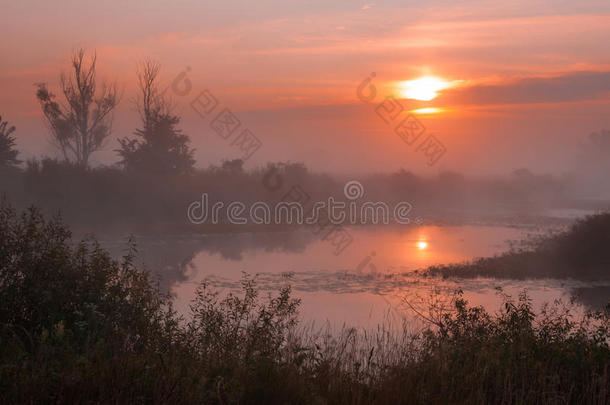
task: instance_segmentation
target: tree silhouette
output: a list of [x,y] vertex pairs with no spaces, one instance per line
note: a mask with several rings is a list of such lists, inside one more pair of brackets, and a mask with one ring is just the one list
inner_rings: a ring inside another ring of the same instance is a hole
[[14,166],[19,164],[21,161],[17,159],[18,152],[14,148],[15,142],[15,138],[10,135],[16,130],[14,126],[9,127],[7,121],[3,121],[0,115],[0,167]]
[[591,133],[589,136],[589,146],[590,150],[599,153],[604,154],[607,158],[607,154],[610,150],[610,130],[603,129],[598,132]]
[[110,135],[112,128],[112,113],[119,101],[116,84],[109,84],[103,83],[98,91],[96,76],[96,55],[87,63],[85,59],[85,51],[81,49],[73,54],[71,64],[72,71],[67,75],[62,73],[60,77],[61,89],[66,102],[61,104],[56,101],[56,96],[48,90],[45,83],[38,83],[36,96],[40,103],[54,141],[61,151],[67,161],[71,161],[82,167],[86,167],[92,153],[102,148],[105,139]]
[[243,166],[244,162],[242,159],[235,159],[231,160],[224,160],[221,167],[222,171],[232,174],[243,174],[244,170]]
[[140,65],[137,74],[140,93],[134,102],[142,120],[142,128],[135,131],[136,138],[126,138],[119,139],[120,147],[117,151],[122,158],[121,163],[126,169],[156,174],[183,174],[192,170],[194,164],[193,151],[188,145],[190,139],[177,127],[181,118],[172,114],[169,100],[159,91],[158,85],[160,66],[157,62],[147,61]]

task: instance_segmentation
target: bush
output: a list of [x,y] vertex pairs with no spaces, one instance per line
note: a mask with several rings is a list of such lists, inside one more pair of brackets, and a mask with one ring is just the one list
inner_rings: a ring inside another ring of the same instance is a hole
[[[133,398],[138,388],[113,379],[129,372],[131,367],[123,368],[127,354],[142,356],[142,364],[147,355],[171,343],[171,335],[177,331],[177,323],[168,297],[160,293],[153,285],[147,273],[136,269],[132,264],[133,250],[128,253],[121,263],[115,261],[93,241],[83,241],[73,246],[70,239],[71,234],[58,220],[46,221],[34,208],[19,216],[4,205],[0,209],[0,321],[2,329],[0,349],[3,363],[1,383],[5,400],[27,402],[31,399],[44,398],[66,401],[100,395],[104,386],[119,385],[114,389],[125,390],[118,398]],[[103,379],[105,373],[114,374],[112,379]]]
[[570,228],[564,231],[534,238],[515,249],[495,257],[487,258],[481,258],[465,263],[434,266],[426,270],[424,274],[451,277],[473,277],[482,276],[500,278],[571,278],[583,280],[606,280],[610,279],[610,213],[602,213],[577,220]]
[[552,306],[535,315],[526,294],[515,302],[506,295],[503,310],[493,316],[480,307],[470,307],[458,291],[448,306],[432,305],[429,309],[430,326],[419,333],[383,328],[362,332],[350,327],[336,333],[298,328],[298,300],[291,298],[291,287],[284,287],[276,294],[261,298],[254,278],[244,275],[241,292],[222,296],[205,281],[198,289],[187,320],[173,311],[170,298],[159,290],[147,272],[133,267],[133,245],[121,261],[114,260],[92,239],[73,244],[70,233],[58,219],[47,221],[33,208],[19,216],[11,208],[0,207],[0,401],[4,403],[72,402],[82,403],[420,403],[608,403],[610,382],[610,318],[608,312],[588,313],[583,319],[572,316],[568,307]]
[[193,317],[187,323],[173,311],[169,296],[162,293],[147,272],[133,267],[135,247],[131,246],[122,261],[115,261],[92,239],[73,245],[70,231],[57,219],[47,222],[36,209],[31,209],[19,216],[4,204],[0,209],[0,375],[0,401],[12,403],[47,402],[179,402],[188,403],[243,402],[244,398],[283,402],[280,398],[294,397],[296,391],[278,382],[288,376],[278,364],[279,351],[287,339],[287,331],[295,324],[298,301],[291,298],[289,287],[264,302],[259,299],[252,279],[244,278],[244,299],[232,295],[220,300],[217,293],[203,284],[193,305]]

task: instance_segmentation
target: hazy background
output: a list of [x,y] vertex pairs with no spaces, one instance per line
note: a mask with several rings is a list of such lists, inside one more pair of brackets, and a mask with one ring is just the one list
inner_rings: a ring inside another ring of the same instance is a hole
[[[26,1],[2,3],[3,34],[0,38],[0,109],[4,118],[17,127],[17,146],[23,158],[56,153],[48,141],[33,83],[46,82],[57,91],[59,71],[67,69],[70,54],[79,46],[98,51],[99,77],[118,81],[124,95],[115,115],[114,132],[105,150],[93,155],[93,163],[116,163],[116,138],[131,135],[138,122],[131,100],[135,93],[135,69],[137,62],[150,57],[163,64],[163,80],[168,84],[186,68],[193,88],[187,96],[173,96],[185,133],[191,137],[199,167],[237,157],[235,149],[209,129],[209,120],[202,120],[188,105],[202,89],[208,89],[263,141],[263,147],[246,163],[249,168],[271,161],[304,161],[311,169],[335,172],[391,172],[401,168],[427,174],[448,170],[480,175],[504,173],[524,166],[536,172],[562,173],[581,167],[582,145],[591,132],[610,127],[610,4],[606,1],[516,1],[512,2],[454,1],[295,1],[224,2],[210,1],[124,1],[120,2],[76,1]],[[398,95],[397,82],[416,78],[427,73],[460,83],[431,101],[411,106],[444,108],[443,113],[420,115],[428,132],[437,135],[449,150],[437,165],[430,167],[374,113],[375,105],[387,95]],[[356,99],[356,87],[372,72],[376,72],[377,101],[367,105]]]

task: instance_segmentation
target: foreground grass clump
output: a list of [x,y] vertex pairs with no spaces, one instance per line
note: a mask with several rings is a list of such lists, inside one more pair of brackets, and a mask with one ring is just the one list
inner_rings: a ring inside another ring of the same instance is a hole
[[115,261],[94,241],[85,241],[73,246],[70,233],[58,220],[47,222],[35,209],[18,216],[10,208],[0,207],[0,370],[0,403],[57,402],[144,402],[167,403],[235,402],[247,398],[264,402],[273,400],[285,390],[294,398],[299,387],[289,387],[290,377],[277,362],[287,332],[295,322],[297,301],[290,297],[290,288],[283,289],[278,295],[261,304],[251,280],[244,279],[245,297],[230,296],[220,302],[217,293],[202,285],[193,304],[193,317],[187,322],[177,316],[167,295],[160,292],[147,273],[133,266],[133,247],[120,262]]
[[503,310],[494,316],[479,308],[469,306],[459,293],[452,299],[450,309],[429,307],[430,328],[418,333],[385,329],[364,332],[349,328],[337,333],[301,329],[296,321],[299,301],[292,298],[289,286],[281,289],[277,294],[261,297],[254,279],[244,276],[241,294],[221,295],[205,282],[199,288],[188,319],[182,319],[173,311],[170,298],[159,291],[146,272],[133,266],[133,248],[117,263],[92,240],[73,245],[68,230],[58,221],[46,221],[33,209],[19,216],[7,207],[0,210],[0,403],[68,402],[83,403],[394,403],[607,403],[610,383],[609,316],[605,312],[591,313],[581,319],[574,319],[567,310],[549,309],[536,316],[526,295],[513,302],[508,296]]
[[474,277],[481,276],[499,278],[514,278],[518,279],[533,278],[572,278],[586,280],[610,280],[610,212],[586,217],[575,222],[568,230],[558,233],[534,238],[504,254],[489,258],[482,258],[466,263],[434,266],[426,270],[425,274],[452,277]]

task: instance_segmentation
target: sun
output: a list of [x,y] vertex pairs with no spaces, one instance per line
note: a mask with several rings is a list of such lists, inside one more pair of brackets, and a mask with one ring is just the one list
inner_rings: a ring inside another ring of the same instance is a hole
[[417,79],[400,82],[399,84],[401,96],[405,98],[426,101],[432,100],[437,97],[438,92],[451,86],[451,83],[437,77],[431,76],[425,76]]
[[417,242],[416,245],[419,250],[424,250],[428,247],[428,243],[426,241],[422,240],[421,240]]

